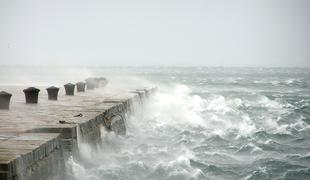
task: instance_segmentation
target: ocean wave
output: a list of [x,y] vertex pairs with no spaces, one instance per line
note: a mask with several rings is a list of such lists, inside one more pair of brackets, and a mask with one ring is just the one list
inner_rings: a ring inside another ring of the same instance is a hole
[[[298,85],[304,83],[304,79],[292,76],[275,77],[257,76],[245,76],[239,79],[234,76],[230,78],[219,76],[183,76],[181,72],[177,75],[170,75],[165,81],[171,82],[150,99],[150,103],[146,103],[141,115],[132,116],[128,120],[128,134],[124,137],[119,137],[112,133],[105,133],[98,154],[86,147],[84,150],[89,157],[84,158],[92,161],[71,162],[77,177],[79,176],[83,179],[110,179],[202,179],[290,179],[294,177],[309,178],[309,153],[310,149],[309,126],[307,122],[309,105],[309,93]],[[187,80],[180,84],[172,84],[183,80]],[[257,84],[252,84],[256,80],[262,80]]]
[[292,164],[283,160],[276,159],[270,158],[264,158],[257,160],[253,162],[253,165],[256,165],[260,167],[265,167],[269,170],[273,170],[276,174],[277,171],[279,173],[284,172],[289,169],[296,169],[305,168],[305,167],[300,165]]
[[262,153],[263,151],[262,149],[253,143],[247,143],[249,144],[242,145],[236,152],[236,154],[241,154],[246,155],[255,153],[256,154]]
[[215,145],[219,145],[228,144],[229,142],[230,141],[226,140],[220,136],[218,135],[214,135],[206,139],[203,143],[204,144],[212,144],[213,146]]
[[306,85],[306,83],[304,79],[299,79],[289,78],[287,79],[267,79],[253,80],[252,83],[254,84],[266,86],[273,86],[277,87],[282,86],[294,86],[305,87]]
[[211,179],[234,179],[238,178],[238,174],[232,171],[226,170],[223,168],[210,164],[210,165],[202,163],[203,162],[196,161],[191,159],[190,161],[190,165],[196,168],[197,168],[201,169],[204,174]]
[[260,180],[271,179],[271,177],[270,173],[267,172],[266,168],[259,168],[259,169],[254,171],[250,173],[245,177],[244,176],[243,180]]
[[310,174],[310,168],[304,168],[302,169],[294,170],[290,170],[288,171],[284,174],[282,179],[285,180],[291,180],[296,179],[297,176],[298,180],[309,180]]

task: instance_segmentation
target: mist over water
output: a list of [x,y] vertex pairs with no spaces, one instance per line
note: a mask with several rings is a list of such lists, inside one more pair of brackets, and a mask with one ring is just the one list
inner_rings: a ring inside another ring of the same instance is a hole
[[83,157],[81,161],[70,159],[66,165],[71,169],[70,175],[76,179],[196,179],[310,179],[310,110],[309,106],[310,100],[309,86],[310,82],[310,69],[256,68],[126,68],[116,72],[130,76],[143,78],[159,87],[159,92],[145,105],[144,109],[127,119],[128,133],[125,137],[118,136],[113,133],[102,130],[102,144],[94,147],[83,144],[80,150]]
[[[72,68],[73,76],[67,76],[61,75],[62,71],[58,69],[59,83],[63,80],[72,80],[85,78],[90,75],[107,77],[111,83],[110,88],[131,88],[155,85],[159,88],[159,92],[140,110],[127,118],[127,136],[118,136],[102,129],[102,143],[92,147],[83,142],[80,146],[81,160],[70,158],[67,163],[68,175],[76,180],[123,179],[135,180],[142,179],[160,180],[165,179],[185,180],[206,179],[310,179],[310,171],[310,69],[296,68],[212,68],[196,67],[188,68],[166,67],[160,67],[129,68]],[[8,78],[17,78],[10,75]]]
[[[241,179],[246,180],[277,179],[310,179],[310,45],[310,0],[200,0],[196,1],[180,0],[158,0],[154,1],[132,0],[105,1],[97,0],[88,1],[82,0],[67,1],[59,0],[48,1],[40,0],[11,0],[0,2],[0,91],[12,91],[12,103],[24,96],[21,88],[33,86],[41,89],[40,94],[46,93],[45,88],[51,86],[63,87],[66,83],[76,83],[90,77],[106,77],[109,81],[106,87],[97,89],[88,93],[95,96],[102,95],[107,96],[138,88],[157,86],[160,91],[133,114],[128,115],[126,122],[127,130],[126,136],[119,136],[102,128],[102,142],[93,147],[80,140],[79,147],[81,158],[70,158],[66,163],[69,180],[196,180]],[[259,68],[260,66],[303,67],[308,68]],[[225,66],[223,67],[185,67],[194,65],[199,66]],[[101,66],[138,66],[136,67],[99,67]],[[157,67],[162,66],[182,66],[180,67]],[[64,94],[62,87],[60,93]],[[250,66],[256,68],[244,68]]]

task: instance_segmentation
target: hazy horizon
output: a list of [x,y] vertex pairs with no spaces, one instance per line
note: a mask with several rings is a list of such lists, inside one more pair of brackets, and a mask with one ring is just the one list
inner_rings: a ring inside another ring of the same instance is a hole
[[305,66],[306,67],[298,66],[280,66],[282,65],[276,66],[229,66],[221,65],[223,66],[217,65],[210,66],[200,65],[98,65],[94,64],[90,65],[86,65],[66,64],[16,64],[0,64],[0,67],[8,67],[15,68],[26,67],[32,68],[39,67],[46,68],[55,67],[64,68],[68,67],[73,68],[144,68],[142,67],[149,68],[242,68],[253,68],[253,69],[258,68],[262,68],[271,69],[273,68],[278,69],[276,68],[283,69],[310,69],[310,65],[309,67]]
[[9,1],[0,1],[0,65],[5,66],[92,66],[113,67],[136,66],[173,66],[240,67],[310,67],[310,1],[306,0],[239,0],[233,1],[225,0],[219,1],[209,0],[185,1],[187,0],[153,1],[132,0],[105,1],[93,0],[89,1],[79,0],[60,1],[28,0],[30,1],[13,0]]

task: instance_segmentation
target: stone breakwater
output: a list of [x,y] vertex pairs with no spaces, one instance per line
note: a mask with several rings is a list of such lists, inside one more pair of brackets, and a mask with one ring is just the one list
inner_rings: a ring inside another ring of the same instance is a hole
[[126,114],[132,113],[135,109],[140,107],[156,90],[156,88],[146,88],[129,91],[121,90],[112,94],[102,93],[100,88],[94,91],[88,91],[71,96],[67,96],[61,91],[57,101],[50,101],[47,94],[43,92],[40,95],[38,104],[26,104],[24,98],[22,91],[23,87],[0,87],[13,93],[10,110],[0,110],[0,180],[43,180],[66,179],[65,168],[65,163],[68,157],[72,156],[78,156],[79,139],[86,143],[95,144],[99,142],[101,137],[100,129],[105,128],[118,134],[122,135],[126,134]]

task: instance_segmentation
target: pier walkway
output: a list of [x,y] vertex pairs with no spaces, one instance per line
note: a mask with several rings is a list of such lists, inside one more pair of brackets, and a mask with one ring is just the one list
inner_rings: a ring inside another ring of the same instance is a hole
[[36,87],[40,89],[38,104],[26,104],[23,90],[25,87],[16,86],[6,87],[0,87],[1,90],[5,90],[13,95],[11,99],[10,110],[0,110],[0,180],[40,180],[65,179],[65,159],[76,152],[78,148],[78,137],[89,143],[95,143],[100,141],[100,128],[105,128],[109,130],[114,130],[121,134],[125,134],[126,130],[125,123],[125,114],[133,111],[135,106],[140,106],[146,98],[155,92],[156,88],[132,90],[120,90],[116,92],[108,94],[103,92],[101,88],[80,93],[75,92],[74,96],[65,95],[63,87],[59,90],[58,101],[48,100],[47,96],[46,87]]

